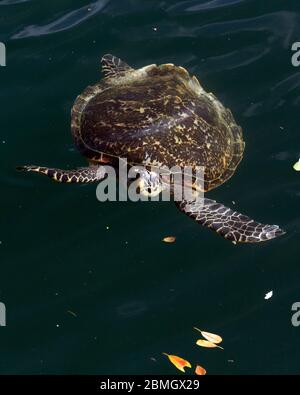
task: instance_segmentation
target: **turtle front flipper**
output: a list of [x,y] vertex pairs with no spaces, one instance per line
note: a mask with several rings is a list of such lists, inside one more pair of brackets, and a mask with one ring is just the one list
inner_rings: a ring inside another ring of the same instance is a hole
[[16,168],[17,170],[29,172],[35,172],[43,174],[56,181],[62,183],[91,183],[96,182],[104,178],[104,173],[102,167],[96,166],[91,166],[83,168],[80,168],[72,170],[63,170],[55,168],[42,167],[38,166],[21,166]]
[[284,234],[285,232],[276,225],[268,225],[259,223],[246,216],[210,199],[205,198],[200,200],[190,201],[184,200],[176,203],[177,207],[183,212],[192,218],[200,224],[213,230],[225,238],[235,243],[255,243],[269,240],[275,238]]

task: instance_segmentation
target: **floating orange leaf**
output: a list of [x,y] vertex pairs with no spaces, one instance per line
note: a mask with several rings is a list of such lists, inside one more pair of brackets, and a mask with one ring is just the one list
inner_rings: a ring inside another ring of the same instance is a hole
[[204,338],[210,342],[217,344],[221,343],[222,342],[222,338],[218,335],[211,333],[203,331],[195,327],[194,328],[194,329],[200,332]]
[[195,370],[195,374],[198,375],[204,375],[206,374],[206,370],[202,367],[199,365],[197,365]]
[[200,339],[195,343],[199,346],[209,348],[217,348],[224,349],[220,346],[218,346],[218,345],[207,340]]
[[164,237],[162,241],[166,243],[171,243],[175,242],[176,238],[175,236],[166,236],[168,237]]
[[190,368],[192,367],[190,363],[186,360],[184,360],[184,359],[174,355],[170,355],[166,353],[163,353],[163,355],[166,355],[169,359],[172,364],[178,369],[183,372],[185,372],[184,368],[186,367]]

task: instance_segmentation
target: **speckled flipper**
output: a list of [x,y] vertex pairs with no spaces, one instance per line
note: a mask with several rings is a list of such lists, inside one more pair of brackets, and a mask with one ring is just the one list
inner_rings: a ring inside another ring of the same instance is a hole
[[106,78],[115,76],[121,73],[123,73],[132,69],[129,65],[117,57],[114,56],[110,54],[107,54],[102,57],[101,61],[102,67],[102,71],[104,74]]
[[37,166],[21,166],[16,168],[17,170],[29,172],[35,172],[43,174],[56,181],[62,183],[91,183],[96,182],[104,178],[104,174],[100,171],[98,166],[91,166],[83,168],[80,168],[72,170],[63,170],[54,168],[50,168]]
[[191,202],[184,200],[180,202],[176,202],[177,207],[186,214],[202,225],[210,228],[225,238],[235,243],[253,243],[265,241],[272,239],[284,234],[285,232],[276,225],[267,225],[259,223],[246,216],[234,211],[215,201],[205,198],[201,201],[197,202],[198,201]]

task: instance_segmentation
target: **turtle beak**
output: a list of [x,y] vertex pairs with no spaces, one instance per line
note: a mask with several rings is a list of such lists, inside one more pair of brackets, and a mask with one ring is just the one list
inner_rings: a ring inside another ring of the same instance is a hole
[[156,173],[153,178],[151,176],[153,175],[149,174],[149,178],[147,173],[147,178],[143,177],[140,177],[139,184],[138,183],[139,187],[140,193],[143,196],[152,198],[159,195],[164,189],[161,182],[160,183],[159,177]]

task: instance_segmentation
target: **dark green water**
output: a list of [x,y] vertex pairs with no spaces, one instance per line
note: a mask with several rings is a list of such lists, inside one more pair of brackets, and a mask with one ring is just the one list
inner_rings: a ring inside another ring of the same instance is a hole
[[[291,305],[300,299],[299,237],[300,233],[300,178],[291,167],[300,156],[299,139],[300,69],[291,65],[291,44],[300,40],[300,8],[295,1],[230,0],[182,1],[99,0],[90,4],[85,0],[18,1],[2,0],[0,4],[0,40],[7,45],[7,66],[0,68],[0,103],[1,113],[0,146],[1,164],[0,299],[7,307],[7,326],[0,328],[0,373],[172,374],[177,372],[161,353],[176,354],[204,366],[210,374],[268,374],[300,373],[300,329],[291,325]],[[174,208],[172,203],[99,203],[95,196],[95,186],[72,186],[55,184],[44,177],[17,173],[14,169],[18,164],[42,164],[69,168],[84,165],[85,161],[74,148],[70,132],[70,109],[75,98],[86,86],[100,79],[99,59],[107,52],[117,55],[136,67],[154,63],[176,63],[196,74],[206,90],[212,91],[231,109],[244,130],[246,145],[245,156],[234,177],[222,187],[212,192],[209,196],[236,208],[261,221],[279,224],[288,234],[267,244],[235,246],[196,224]],[[194,343],[198,336],[192,329],[193,325],[223,335],[225,351],[198,348]],[[176,244],[165,244],[160,240],[167,235],[176,235]],[[275,293],[271,299],[265,301],[264,296],[270,289]]]

